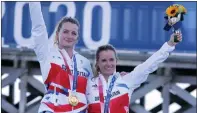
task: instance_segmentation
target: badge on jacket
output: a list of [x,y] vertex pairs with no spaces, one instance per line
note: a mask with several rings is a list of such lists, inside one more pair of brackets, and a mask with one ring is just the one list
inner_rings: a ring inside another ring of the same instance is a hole
[[64,70],[66,70],[66,67],[63,63],[62,68]]

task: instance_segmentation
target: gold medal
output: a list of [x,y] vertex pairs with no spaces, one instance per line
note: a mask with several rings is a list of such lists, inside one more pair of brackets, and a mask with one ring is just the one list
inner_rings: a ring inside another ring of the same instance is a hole
[[78,96],[70,95],[68,98],[69,104],[73,106],[76,106],[79,102],[78,98],[76,97]]

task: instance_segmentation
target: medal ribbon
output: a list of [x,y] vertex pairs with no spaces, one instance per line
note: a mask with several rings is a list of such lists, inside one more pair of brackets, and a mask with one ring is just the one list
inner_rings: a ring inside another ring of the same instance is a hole
[[66,70],[69,75],[70,82],[72,82],[73,79],[73,84],[72,91],[75,92],[76,92],[77,84],[77,79],[78,75],[77,68],[76,58],[74,54],[73,56],[74,68],[73,72],[74,76],[74,79],[72,75],[71,77],[72,74],[68,64],[62,52],[60,51],[61,54],[63,58],[64,62],[66,66]]
[[[104,96],[103,96],[103,85],[102,85],[101,79],[99,78],[99,98],[100,98],[101,106],[103,106],[103,103],[104,103],[104,113],[108,113],[109,108],[108,107],[109,107],[110,98],[111,98],[111,91],[112,91],[114,84],[117,78],[116,77],[114,74],[110,83],[108,90],[107,90],[107,95],[105,100],[105,102],[104,102]],[[101,112],[103,107],[101,107]]]
[[74,66],[74,73],[73,71],[74,75],[73,83],[73,87],[72,91],[76,92],[77,84],[77,79],[78,75],[77,68],[76,58],[74,54],[73,56]]
[[99,92],[100,103],[101,109],[101,113],[102,113],[104,103],[104,99],[103,90],[102,83],[100,77],[99,78],[98,84]]

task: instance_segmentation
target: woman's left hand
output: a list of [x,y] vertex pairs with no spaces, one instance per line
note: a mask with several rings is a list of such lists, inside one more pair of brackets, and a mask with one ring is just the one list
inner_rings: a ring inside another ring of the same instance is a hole
[[[176,32],[178,33],[173,33],[171,36],[169,42],[168,40],[168,44],[171,46],[174,46],[180,42],[182,41],[182,33],[180,32]],[[175,36],[177,36],[177,38],[178,42],[174,42]]]

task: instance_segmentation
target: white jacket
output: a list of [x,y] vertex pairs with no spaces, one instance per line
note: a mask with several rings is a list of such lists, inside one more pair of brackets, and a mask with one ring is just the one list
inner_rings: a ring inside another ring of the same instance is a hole
[[70,58],[67,53],[64,49],[60,50],[54,46],[55,45],[49,43],[47,32],[43,17],[41,10],[41,7],[39,2],[30,2],[29,4],[31,20],[32,20],[32,34],[34,41],[34,50],[37,56],[38,60],[40,64],[42,75],[46,90],[46,93],[43,98],[39,109],[39,113],[43,111],[62,112],[70,113],[73,110],[74,113],[77,113],[81,111],[85,111],[87,106],[87,102],[85,94],[86,90],[87,82],[88,77],[92,77],[92,73],[91,66],[89,60],[84,57],[76,52],[74,51],[77,63],[78,78],[77,79],[77,86],[76,90],[77,90],[76,96],[77,96],[79,100],[79,104],[75,107],[72,107],[68,102],[68,92],[70,92],[72,87],[72,79],[70,82],[69,77],[69,76],[65,71],[64,67],[65,63],[62,56],[59,51],[61,51],[65,57],[70,69],[73,70],[73,62]]
[[[145,82],[149,74],[155,71],[158,67],[158,65],[168,58],[169,54],[169,52],[173,51],[175,47],[170,47],[166,42],[161,48],[160,50],[159,50],[155,53],[143,63],[139,65],[131,72],[126,75],[122,76],[119,73],[115,72],[114,75],[118,77],[117,78],[114,84],[114,86],[111,93],[112,96],[110,100],[109,109],[110,112],[108,113],[128,113],[129,111],[129,102],[131,95],[134,90],[135,89],[140,86],[141,83]],[[99,88],[98,90],[99,82],[99,78],[100,77],[103,87],[103,94],[105,98],[106,94],[107,96],[106,91],[108,88],[111,81],[113,75],[110,76],[107,83],[103,76],[103,75],[100,74],[98,77],[94,78],[88,80],[87,93],[86,93],[88,101],[88,113],[99,113],[103,113],[103,108],[105,107],[102,107],[102,112],[101,112],[101,108],[99,94]]]

